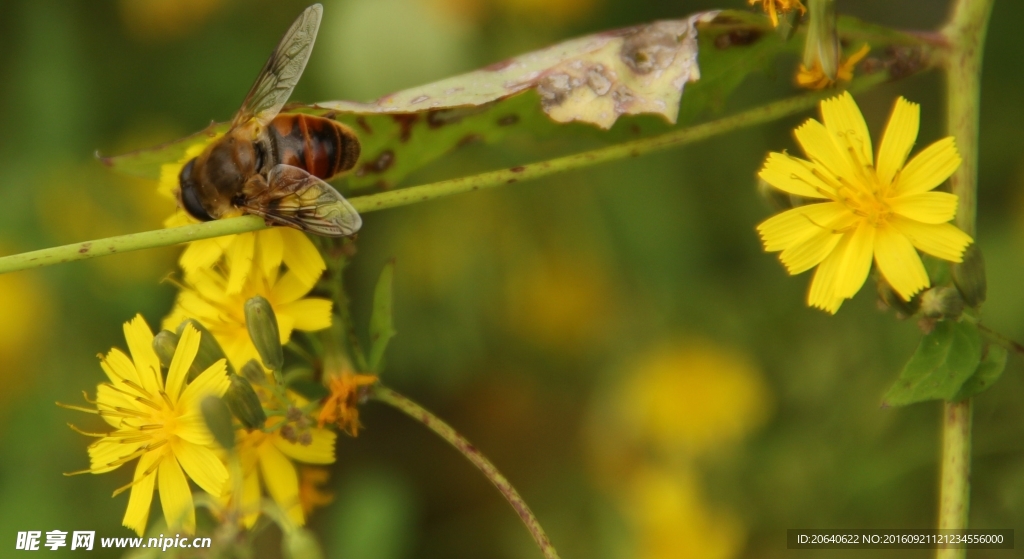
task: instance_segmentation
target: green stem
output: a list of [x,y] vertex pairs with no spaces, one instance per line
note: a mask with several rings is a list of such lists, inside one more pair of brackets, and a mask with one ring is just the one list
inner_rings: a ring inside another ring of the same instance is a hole
[[370,397],[394,407],[422,424],[449,443],[479,469],[501,493],[515,510],[531,534],[546,559],[559,559],[558,555],[543,529],[531,510],[513,486],[479,450],[446,423],[419,405],[398,393],[378,383],[371,389]]
[[[481,174],[354,198],[349,200],[358,212],[365,213],[423,202],[456,194],[501,186],[595,165],[601,163],[634,157],[692,143],[728,132],[780,119],[812,108],[824,97],[835,94],[831,92],[817,92],[793,97],[765,105],[720,119],[655,136],[554,159]],[[267,227],[260,217],[244,216],[166,229],[156,230],[49,248],[0,258],[0,274],[15,271],[119,253],[171,245],[215,237],[259,230]],[[880,73],[856,80],[850,90],[862,90],[876,85],[888,77]]]
[[[978,144],[981,72],[985,38],[994,0],[958,0],[954,2],[949,22],[942,31],[951,47],[946,60],[947,115],[949,131],[955,137],[963,162],[950,179],[952,192],[958,196],[959,202],[955,224],[968,234],[975,236],[978,163]],[[969,519],[971,452],[972,400],[967,399],[959,402],[945,402],[943,408],[943,441],[941,465],[939,529],[967,529]],[[938,549],[938,559],[960,559],[966,556],[966,548]]]

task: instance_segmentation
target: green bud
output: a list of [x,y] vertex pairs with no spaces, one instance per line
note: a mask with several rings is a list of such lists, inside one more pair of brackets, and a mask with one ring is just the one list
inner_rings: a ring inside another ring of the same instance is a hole
[[310,531],[302,528],[296,528],[291,530],[286,530],[282,544],[282,550],[285,557],[289,559],[323,559],[324,555],[318,542]]
[[241,368],[241,376],[245,377],[251,384],[263,384],[266,380],[266,374],[264,369],[255,359],[251,359]]
[[976,243],[971,243],[964,252],[962,262],[952,264],[952,278],[954,283],[959,290],[965,303],[970,307],[977,308],[985,301],[987,294],[987,283],[983,255]]
[[238,419],[247,430],[262,427],[267,419],[266,415],[258,396],[247,379],[241,375],[229,375],[230,385],[223,398],[232,415]]
[[951,286],[942,286],[930,289],[924,292],[921,296],[921,300],[920,309],[923,316],[929,318],[957,318],[962,314],[964,307],[964,301],[958,290]]
[[813,68],[816,62],[820,64],[823,72],[830,80],[835,80],[838,72],[840,53],[835,4],[835,0],[811,0],[808,9],[810,19],[807,29],[803,61],[804,67]]
[[268,300],[260,296],[256,296],[246,301],[244,309],[247,327],[250,337],[266,367],[274,371],[280,371],[283,366],[283,350],[281,344],[277,321],[273,309]]
[[235,434],[230,411],[224,401],[217,396],[209,395],[201,402],[200,407],[205,423],[216,440],[224,449],[229,450],[233,449],[235,445]]
[[180,336],[183,331],[186,324],[191,324],[200,334],[200,344],[195,358],[189,371],[187,380],[191,382],[209,367],[219,360],[225,359],[228,373],[233,375],[234,371],[224,352],[215,338],[202,324],[193,319],[188,319],[180,324],[177,329],[177,335]]
[[905,301],[899,294],[895,292],[889,283],[883,278],[879,277],[877,281],[877,291],[880,303],[886,307],[892,308],[897,314],[898,318],[906,318],[915,315],[920,307],[920,296],[915,296],[909,301]]
[[152,344],[154,350],[159,358],[161,365],[165,368],[169,368],[179,340],[179,336],[173,332],[166,330],[161,330],[154,338]]

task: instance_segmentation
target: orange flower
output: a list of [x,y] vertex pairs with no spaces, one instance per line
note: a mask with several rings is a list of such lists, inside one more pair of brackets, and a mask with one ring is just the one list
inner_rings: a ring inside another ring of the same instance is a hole
[[323,490],[322,486],[328,481],[329,475],[329,471],[325,468],[302,466],[300,469],[299,501],[307,518],[313,511],[316,508],[325,506],[333,501],[333,494]]
[[328,423],[334,423],[342,430],[353,436],[357,436],[360,425],[358,419],[359,387],[374,385],[379,378],[375,375],[363,375],[344,372],[330,378],[329,384],[330,394],[326,399],[318,417],[319,428]]
[[870,46],[866,44],[840,64],[834,81],[824,74],[820,61],[816,60],[811,68],[808,68],[802,63],[795,78],[798,86],[808,89],[823,89],[841,82],[848,82],[852,80],[854,67],[870,52]]
[[749,5],[754,5],[762,2],[764,10],[768,13],[774,27],[777,27],[779,22],[778,13],[785,13],[796,9],[800,10],[801,14],[805,14],[807,10],[802,4],[800,0],[748,0]]

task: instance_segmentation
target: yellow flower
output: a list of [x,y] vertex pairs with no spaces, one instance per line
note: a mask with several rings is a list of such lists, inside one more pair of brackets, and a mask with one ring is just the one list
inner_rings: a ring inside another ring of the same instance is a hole
[[318,421],[320,427],[328,423],[336,423],[339,428],[352,436],[357,436],[360,426],[358,414],[359,386],[370,386],[376,383],[378,379],[376,375],[363,375],[343,372],[328,378],[330,394],[325,401],[319,414]]
[[877,166],[873,158],[872,145],[863,117],[849,92],[820,103],[823,124],[811,118],[795,130],[796,137],[810,161],[776,152],[770,154],[758,176],[774,187],[797,196],[826,201],[804,205],[773,217],[757,226],[767,252],[781,251],[780,258],[790,274],[797,274],[818,266],[808,294],[808,304],[834,314],[845,299],[852,298],[864,283],[874,259],[882,275],[901,297],[908,300],[931,283],[916,249],[948,261],[959,262],[972,238],[949,223],[957,211],[957,195],[932,191],[952,175],[961,162],[952,136],[935,142],[906,162],[917,136],[919,124],[919,105],[898,98],[878,152]]
[[[210,268],[225,257],[231,270],[226,289],[233,294],[241,291],[246,279],[257,262],[264,267],[263,274],[270,275],[272,269],[284,264],[304,282],[315,282],[326,268],[326,264],[315,246],[305,233],[289,228],[277,227],[270,229],[191,242],[178,260],[186,274],[191,274],[202,268]],[[178,177],[183,166],[189,161],[200,154],[213,139],[190,146],[180,160],[162,165],[158,191],[163,195],[174,198],[174,193],[179,186]],[[165,227],[174,227],[198,222],[180,209],[164,222]]]
[[800,0],[748,0],[748,4],[751,5],[762,3],[764,9],[768,14],[772,22],[773,27],[777,27],[779,22],[778,13],[785,13],[797,9],[803,14],[807,11]]
[[[292,442],[283,437],[280,429],[270,433],[265,433],[257,429],[250,432],[238,431],[238,452],[243,474],[241,506],[244,526],[252,527],[258,518],[260,507],[261,482],[266,491],[296,525],[304,525],[306,512],[300,496],[300,484],[296,466],[292,461],[310,464],[329,464],[335,462],[335,433],[326,429],[312,428],[307,432],[312,436],[308,444]],[[272,427],[282,419],[278,416],[268,421],[268,427]]]
[[866,44],[839,65],[835,80],[830,79],[824,72],[820,60],[816,60],[810,69],[802,63],[795,78],[798,86],[808,89],[821,89],[852,80],[854,68],[870,51],[870,46]]
[[293,330],[315,331],[330,327],[332,302],[324,298],[306,297],[315,284],[316,279],[303,278],[293,270],[282,272],[279,267],[268,267],[258,264],[253,266],[240,291],[236,293],[229,292],[228,287],[231,270],[219,265],[212,268],[203,268],[186,275],[174,307],[163,323],[163,329],[174,330],[185,320],[191,318],[197,320],[211,332],[223,349],[234,367],[240,368],[250,359],[259,359],[258,352],[249,337],[244,314],[245,301],[258,294],[269,301],[276,315],[282,345],[288,342]]
[[91,474],[109,472],[134,459],[139,458],[132,482],[116,491],[116,495],[130,488],[131,492],[123,524],[141,536],[145,531],[154,489],[158,489],[164,516],[169,530],[193,533],[195,529],[195,513],[188,477],[209,494],[219,496],[228,477],[227,471],[215,453],[215,443],[198,408],[205,396],[222,396],[229,386],[224,360],[217,361],[187,385],[186,378],[199,347],[200,333],[190,326],[184,330],[164,380],[158,356],[152,348],[153,334],[140,314],[123,327],[131,358],[116,348],[101,358],[101,365],[110,382],[98,385],[96,409],[74,408],[99,415],[116,430],[102,435],[88,449]]

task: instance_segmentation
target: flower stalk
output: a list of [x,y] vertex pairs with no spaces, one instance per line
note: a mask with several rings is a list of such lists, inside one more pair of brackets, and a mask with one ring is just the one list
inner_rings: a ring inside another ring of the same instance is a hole
[[[942,31],[951,48],[945,61],[949,133],[955,137],[963,162],[951,178],[952,192],[958,196],[959,202],[956,218],[957,227],[975,237],[978,161],[978,145],[981,72],[985,38],[993,4],[993,0],[958,0],[953,3],[950,20]],[[939,529],[964,529],[968,527],[970,490],[972,401],[969,397],[961,402],[945,402],[943,412],[943,440],[940,491]],[[940,559],[960,559],[966,556],[966,548],[954,549],[939,549],[936,556]]]
[[515,510],[527,528],[546,559],[559,559],[558,554],[536,517],[514,487],[478,449],[446,423],[416,403],[377,382],[371,390],[370,397],[396,408],[422,424],[449,443],[479,469],[501,493]]
[[[668,132],[664,134],[540,162],[381,193],[356,197],[349,200],[357,212],[364,213],[404,206],[486,188],[497,187],[617,160],[638,156],[692,143],[728,132],[777,120],[812,108],[828,94],[817,92],[792,97],[709,122]],[[171,228],[143,232],[66,245],[0,257],[0,274],[113,254],[173,245],[199,240],[260,230],[268,227],[261,218],[250,215]],[[849,90],[857,91],[873,87],[888,78],[883,72],[856,80]]]

